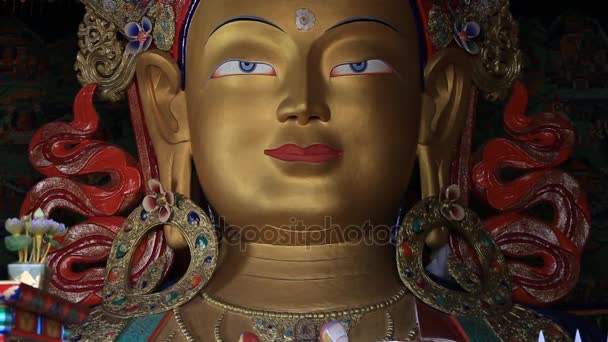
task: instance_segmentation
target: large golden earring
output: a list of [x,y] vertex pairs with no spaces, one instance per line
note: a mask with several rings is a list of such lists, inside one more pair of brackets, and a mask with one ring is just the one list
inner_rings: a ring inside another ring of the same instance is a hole
[[[218,240],[214,227],[203,210],[190,200],[178,194],[174,194],[169,191],[165,192],[158,181],[153,180],[148,183],[153,194],[146,196],[143,203],[132,212],[124,223],[113,244],[107,264],[107,272],[103,292],[104,298],[103,311],[121,318],[130,318],[164,312],[188,302],[204,287],[211,278],[217,264],[218,250]],[[145,236],[153,229],[164,224],[170,224],[176,227],[183,235],[190,249],[190,264],[184,276],[176,283],[163,291],[152,293],[161,283],[165,260],[160,258],[156,264],[150,266],[134,287],[131,287],[130,274],[130,264],[137,247]]]
[[[539,314],[518,305],[513,305],[511,298],[511,285],[506,260],[477,215],[459,204],[460,190],[454,185],[449,187],[437,197],[429,197],[416,204],[403,220],[397,238],[397,263],[400,276],[403,282],[416,297],[428,305],[446,313],[455,315],[461,323],[485,321],[501,341],[535,341],[542,330],[548,341],[572,341],[567,333],[559,326]],[[450,274],[462,289],[461,291],[446,288],[433,280],[425,270],[423,264],[423,251],[427,234],[436,227],[447,227],[465,239],[477,254],[477,259],[470,262],[476,263],[480,272],[475,272],[454,258],[448,259],[448,269]]]
[[[450,186],[441,196],[429,197],[416,204],[406,216],[401,225],[397,240],[397,263],[400,276],[403,282],[413,294],[427,304],[441,311],[453,314],[477,317],[485,317],[505,313],[512,308],[510,281],[507,270],[506,260],[476,214],[472,211],[461,206],[458,202],[460,192],[457,186]],[[423,254],[427,234],[434,228],[443,226],[456,231],[473,247],[477,255],[481,273],[478,278],[469,280],[455,277],[463,291],[449,289],[435,282],[424,269]]]

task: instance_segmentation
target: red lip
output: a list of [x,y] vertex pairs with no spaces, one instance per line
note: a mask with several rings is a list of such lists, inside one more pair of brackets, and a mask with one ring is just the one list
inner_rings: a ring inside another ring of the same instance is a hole
[[277,148],[264,150],[264,154],[283,161],[294,162],[302,162],[319,163],[331,160],[342,156],[342,151],[336,150],[329,146],[321,144],[314,144],[304,148],[294,144],[286,144]]

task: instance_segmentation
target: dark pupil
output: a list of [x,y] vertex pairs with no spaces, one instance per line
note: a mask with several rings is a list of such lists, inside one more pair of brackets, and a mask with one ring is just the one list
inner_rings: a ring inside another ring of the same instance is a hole
[[247,62],[240,62],[240,64],[239,66],[242,71],[245,72],[249,73],[255,70],[256,66],[256,64],[255,63]]
[[366,70],[368,65],[367,62],[368,61],[364,61],[359,63],[354,63],[350,64],[350,67],[353,72],[357,72],[358,73],[362,72]]

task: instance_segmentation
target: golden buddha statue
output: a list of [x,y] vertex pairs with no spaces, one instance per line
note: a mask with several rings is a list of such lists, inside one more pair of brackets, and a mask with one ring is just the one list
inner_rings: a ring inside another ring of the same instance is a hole
[[[131,340],[135,338],[163,341],[236,341],[240,340],[283,341],[338,341],[340,333],[352,341],[415,340],[430,332],[423,320],[432,317],[449,317],[431,324],[431,337],[462,341],[468,334],[449,313],[470,320],[498,341],[530,340],[544,329],[546,338],[561,341],[570,339],[559,327],[512,302],[504,259],[472,212],[458,203],[458,187],[450,186],[450,171],[476,86],[492,98],[508,91],[519,70],[517,47],[505,42],[513,65],[480,66],[474,59],[483,43],[473,41],[493,18],[509,22],[508,2],[500,0],[469,0],[457,5],[399,0],[297,0],[210,0],[142,2],[89,0],[84,2],[110,19],[129,21],[122,31],[129,39],[125,55],[133,65],[146,125],[158,162],[159,182],[150,180],[151,195],[129,217],[113,246],[108,264],[104,303],[74,335],[84,340]],[[150,292],[161,281],[156,268],[151,270],[136,285],[128,282],[129,262],[138,243],[153,227],[162,225],[170,248],[190,251],[190,265],[178,282],[159,292]],[[486,269],[480,287],[445,288],[437,277],[424,270],[423,250],[444,251],[451,230],[465,237],[478,253],[480,262]],[[420,166],[420,185],[424,199],[400,220],[398,237],[392,232],[417,159]],[[199,208],[193,192],[199,183],[215,217]],[[147,333],[141,328],[150,316],[156,317]],[[527,328],[513,326],[513,320],[526,320]]]

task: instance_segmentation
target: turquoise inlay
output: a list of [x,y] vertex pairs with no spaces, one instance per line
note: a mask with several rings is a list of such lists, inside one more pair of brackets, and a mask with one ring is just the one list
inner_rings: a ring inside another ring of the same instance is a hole
[[460,316],[456,316],[456,318],[461,325],[467,336],[471,342],[500,342],[500,339],[496,335],[490,326],[483,320],[478,318],[464,317]]
[[127,246],[124,244],[120,244],[117,249],[116,252],[116,258],[120,259],[124,257],[127,254],[128,250]]
[[481,241],[484,246],[489,247],[492,245],[492,241],[487,235],[483,235],[482,237],[482,241]]
[[446,296],[442,295],[439,295],[435,297],[435,301],[437,304],[442,306],[446,304],[447,303],[447,299]]
[[119,306],[124,304],[125,303],[127,299],[126,296],[123,296],[117,299],[112,303],[115,305],[119,305]]
[[164,312],[158,314],[136,318],[132,319],[121,333],[116,341],[119,342],[147,342],[158,325],[166,313]]
[[423,222],[420,218],[416,218],[413,222],[412,229],[415,234],[420,234],[424,229],[424,220]]
[[202,234],[197,238],[196,243],[196,247],[201,250],[204,250],[208,245],[208,240],[204,234]]

